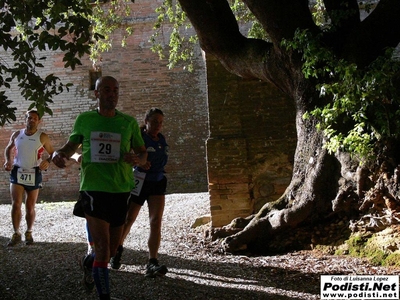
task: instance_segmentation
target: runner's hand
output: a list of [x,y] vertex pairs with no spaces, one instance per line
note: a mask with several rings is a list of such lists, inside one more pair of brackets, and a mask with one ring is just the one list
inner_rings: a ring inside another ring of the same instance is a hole
[[66,160],[69,160],[63,152],[59,152],[55,151],[52,156],[52,160],[55,165],[60,168],[65,168],[66,166]]
[[11,171],[12,169],[12,163],[11,163],[7,161],[7,162],[4,163],[4,167],[6,171]]
[[123,161],[133,166],[138,165],[139,161],[140,163],[140,158],[137,154],[131,153],[125,153],[123,157]]

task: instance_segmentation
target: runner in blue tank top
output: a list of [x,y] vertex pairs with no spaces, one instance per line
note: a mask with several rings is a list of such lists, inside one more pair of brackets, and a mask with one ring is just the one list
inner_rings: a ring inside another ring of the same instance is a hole
[[165,196],[167,181],[164,168],[168,160],[168,152],[169,148],[165,138],[160,132],[163,124],[164,116],[163,112],[157,108],[152,108],[145,115],[144,126],[142,126],[142,135],[148,155],[147,162],[143,165],[135,166],[134,172],[136,187],[133,191],[128,212],[120,245],[116,254],[110,261],[112,268],[119,269],[121,265],[120,261],[123,249],[123,243],[137,217],[138,213],[146,200],[148,204],[150,225],[150,234],[148,239],[149,259],[146,268],[145,276],[151,278],[157,276],[162,276],[167,273],[167,269],[165,265],[159,265],[158,260],[158,252],[161,240],[161,228],[165,202]]

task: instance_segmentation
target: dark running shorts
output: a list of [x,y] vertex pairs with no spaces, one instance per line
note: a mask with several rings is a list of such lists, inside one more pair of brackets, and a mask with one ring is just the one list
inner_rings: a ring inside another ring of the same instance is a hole
[[93,191],[81,191],[80,196],[77,203],[74,208],[74,215],[83,216],[86,214],[92,217],[101,219],[109,223],[111,227],[115,227],[122,226],[125,222],[129,201],[130,196],[131,196],[130,192],[120,193],[112,193]]
[[167,178],[164,176],[162,180],[158,181],[147,181],[145,180],[143,184],[142,189],[139,196],[132,195],[130,201],[139,205],[143,206],[144,202],[152,195],[165,195],[167,184]]
[[17,179],[18,174],[17,172],[19,167],[18,166],[14,166],[10,173],[10,183],[15,184],[17,184],[23,186],[26,191],[32,191],[37,189],[42,188],[42,173],[39,167],[35,167],[35,185],[32,185],[32,186],[19,183],[18,182],[18,177]]

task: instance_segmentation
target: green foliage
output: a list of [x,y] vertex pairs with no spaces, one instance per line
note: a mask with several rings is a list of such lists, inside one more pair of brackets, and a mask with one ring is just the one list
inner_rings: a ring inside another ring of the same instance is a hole
[[248,31],[248,37],[257,39],[268,40],[268,36],[266,32],[258,21],[250,11],[246,5],[240,0],[234,0],[232,4],[231,3],[231,8],[237,19],[239,23],[247,24],[251,25]]
[[324,25],[329,23],[329,18],[326,13],[325,8],[323,1],[324,0],[316,0],[312,13],[314,20],[315,23],[319,26],[324,26]]
[[87,17],[91,12],[91,7],[87,1],[78,0],[72,1],[68,0],[50,1],[37,0],[19,1],[14,0],[10,1],[0,1],[0,44],[14,60],[12,64],[4,60],[0,60],[0,87],[4,91],[0,93],[0,125],[3,126],[6,122],[15,121],[15,107],[10,107],[12,103],[5,94],[4,89],[10,88],[10,82],[16,81],[23,97],[31,103],[28,108],[36,107],[41,115],[45,113],[52,113],[48,105],[52,102],[53,97],[69,88],[71,84],[63,84],[59,78],[53,74],[41,75],[40,70],[43,66],[41,61],[47,58],[41,55],[41,51],[51,50],[66,52],[63,58],[64,66],[72,69],[81,64],[80,59],[83,55],[88,54],[90,50],[90,42],[93,37],[90,31],[91,24]]
[[[41,74],[40,69],[44,67],[41,62],[47,58],[40,53],[50,50],[63,52],[64,67],[74,70],[77,65],[81,65],[80,59],[85,55],[89,55],[95,67],[99,65],[101,58],[101,53],[109,50],[112,46],[111,33],[122,27],[127,21],[126,17],[130,15],[129,0],[115,0],[103,6],[99,1],[91,4],[89,0],[25,1],[13,1],[0,1],[1,8],[0,15],[0,44],[13,59],[13,64],[8,63],[4,60],[0,60],[0,86],[1,90],[10,88],[10,83],[16,81],[23,97],[30,102],[27,109],[35,107],[41,115],[52,112],[49,106],[55,96],[70,88],[72,84],[63,82],[53,74]],[[0,92],[0,125],[3,126],[6,122],[15,121],[15,107],[11,107],[12,101],[8,99],[4,92]],[[131,27],[125,26],[122,43],[124,46],[126,37],[133,32]]]
[[108,51],[112,48],[113,42],[111,35],[119,29],[124,30],[122,33],[122,46],[126,46],[126,38],[133,33],[133,29],[128,23],[128,18],[131,14],[131,10],[129,4],[131,0],[114,0],[106,5],[101,4],[98,0],[93,7],[93,13],[87,16],[92,25],[92,32],[93,36],[97,36],[101,38],[94,39],[90,45],[90,58],[93,63],[94,68],[97,69],[101,63],[101,54]]
[[283,43],[287,48],[301,52],[303,56],[303,72],[305,77],[318,79],[317,89],[320,95],[321,104],[312,111],[306,113],[304,117],[315,116],[319,121],[318,128],[324,131],[326,139],[325,147],[331,152],[339,150],[348,151],[364,162],[374,156],[374,147],[377,142],[384,143],[389,140],[399,138],[400,128],[399,118],[400,112],[400,96],[395,81],[400,71],[400,62],[392,56],[393,50],[388,50],[385,56],[379,58],[364,69],[360,69],[356,65],[334,56],[330,50],[323,47],[317,38],[313,37],[306,31],[298,31],[293,41]]
[[196,35],[181,34],[186,31],[186,32],[191,28],[191,24],[187,20],[186,15],[182,10],[178,2],[170,0],[165,0],[156,10],[158,18],[154,26],[154,32],[150,39],[152,45],[151,50],[159,55],[160,59],[164,59],[165,55],[164,44],[163,40],[164,32],[170,30],[170,37],[168,45],[168,66],[170,69],[175,67],[180,62],[184,62],[187,70],[191,72],[193,71],[194,46],[198,40]]
[[[193,71],[194,45],[198,43],[198,38],[195,33],[188,35],[187,32],[192,26],[188,21],[185,13],[183,11],[178,1],[166,0],[156,10],[158,18],[154,26],[154,32],[150,39],[152,46],[151,50],[159,55],[160,59],[165,59],[168,52],[168,67],[172,68],[176,67],[178,63],[183,62],[185,67],[189,72]],[[266,40],[268,37],[261,25],[241,0],[232,0],[231,3],[232,10],[239,22],[246,23],[251,25],[248,32],[248,37],[262,39]],[[167,45],[165,45],[164,36],[168,31],[170,38]]]
[[[348,8],[348,3],[344,2],[339,3],[344,8],[339,10],[331,11],[329,15],[325,9],[324,0],[316,0],[312,12],[315,23],[326,31],[334,31],[337,27],[341,25],[341,22],[345,20],[352,15],[354,11]],[[367,12],[373,6],[373,4],[365,5],[361,4]]]
[[[339,3],[342,7],[342,9],[336,10],[332,10],[328,16],[328,14],[325,8],[324,0],[316,0],[312,9],[312,14],[315,24],[325,31],[334,31],[340,26],[342,22],[352,16],[356,12],[348,8],[348,3],[344,1]],[[376,5],[375,1],[371,1],[370,3],[360,1],[358,4],[360,9],[364,10],[365,12],[370,13],[371,11]]]

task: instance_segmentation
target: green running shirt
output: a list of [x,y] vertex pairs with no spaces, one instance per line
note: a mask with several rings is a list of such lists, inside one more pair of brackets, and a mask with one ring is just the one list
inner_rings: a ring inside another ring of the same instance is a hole
[[115,193],[130,192],[134,187],[133,173],[131,165],[123,161],[123,154],[130,152],[131,148],[143,146],[144,144],[137,121],[132,117],[121,112],[117,111],[114,117],[105,117],[101,115],[96,110],[82,113],[77,117],[71,134],[68,140],[74,143],[82,144],[82,157],[81,168],[80,191],[97,191]]

